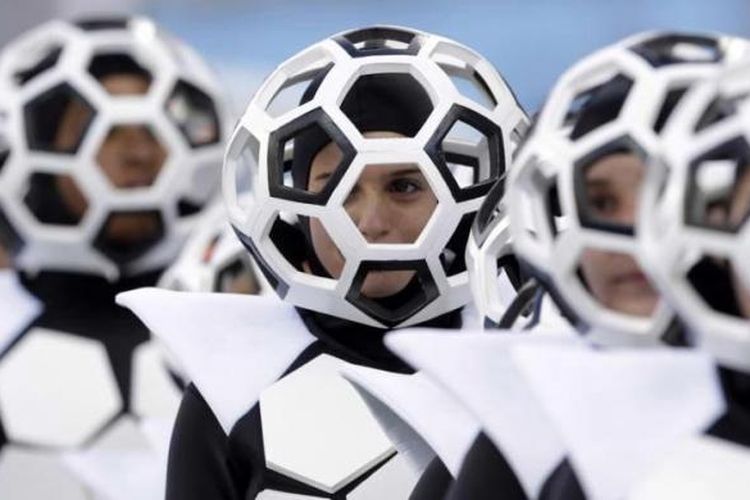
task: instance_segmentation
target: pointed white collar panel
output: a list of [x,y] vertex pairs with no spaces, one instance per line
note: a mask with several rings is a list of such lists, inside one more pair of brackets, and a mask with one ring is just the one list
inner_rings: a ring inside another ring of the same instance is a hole
[[364,367],[350,365],[342,371],[343,376],[358,388],[378,400],[410,427],[417,432],[438,456],[454,477],[457,475],[464,458],[480,429],[477,420],[451,396],[421,373],[407,375],[387,372]]
[[690,437],[682,441],[666,455],[664,460],[642,481],[638,485],[630,496],[628,500],[661,500],[667,498],[678,498],[682,500],[701,500],[712,498],[727,500],[745,500],[750,490],[750,449],[746,447],[708,436],[703,435]]
[[15,271],[3,268],[0,272],[0,355],[40,313],[43,307],[40,301],[23,288]]
[[231,294],[177,292],[151,288],[144,288],[119,294],[116,299],[119,304],[132,310],[160,341],[171,357],[177,361],[208,403],[226,433],[230,432],[235,423],[257,402],[261,392],[279,378],[302,351],[314,341],[294,308],[274,298]]
[[577,475],[588,497],[605,500],[626,498],[639,479],[645,476],[679,440],[702,432],[726,410],[715,368],[710,358],[702,352],[667,348],[596,351],[586,348],[563,346],[520,346],[513,351],[513,356],[536,396],[556,425]]
[[385,343],[395,352],[443,387],[464,404],[476,417],[488,436],[501,451],[511,465],[529,497],[537,497],[546,479],[563,458],[564,452],[562,443],[542,408],[534,399],[512,360],[511,352],[514,345],[530,343],[577,343],[577,337],[566,333],[513,333],[507,332],[450,334],[421,329],[414,329],[399,333],[389,334]]

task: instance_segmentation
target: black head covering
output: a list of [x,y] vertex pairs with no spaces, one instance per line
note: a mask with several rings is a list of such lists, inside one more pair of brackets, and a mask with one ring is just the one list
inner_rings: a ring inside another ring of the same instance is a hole
[[[376,131],[384,131],[395,132],[408,137],[415,136],[431,112],[433,107],[428,95],[422,86],[410,75],[402,73],[370,74],[359,78],[342,102],[341,109],[361,133]],[[332,139],[318,126],[312,126],[302,131],[294,140],[294,156],[292,162],[292,173],[294,188],[307,190],[310,167],[314,158]],[[325,74],[324,72],[309,85],[299,104],[304,104],[313,98]]]

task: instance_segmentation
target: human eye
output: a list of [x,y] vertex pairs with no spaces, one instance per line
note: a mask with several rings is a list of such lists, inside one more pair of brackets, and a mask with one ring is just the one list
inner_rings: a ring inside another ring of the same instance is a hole
[[590,207],[596,214],[604,216],[610,216],[616,213],[620,205],[618,197],[612,193],[603,191],[605,192],[598,192],[590,193],[588,197]]
[[402,178],[398,178],[391,181],[389,188],[391,192],[402,195],[410,195],[424,190],[423,184],[419,180],[407,177]]

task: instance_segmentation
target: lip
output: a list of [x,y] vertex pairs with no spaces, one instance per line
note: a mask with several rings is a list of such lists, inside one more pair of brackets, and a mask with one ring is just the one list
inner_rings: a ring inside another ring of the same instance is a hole
[[650,284],[644,273],[640,271],[632,271],[630,272],[622,273],[615,276],[610,280],[613,285],[631,285],[650,286]]

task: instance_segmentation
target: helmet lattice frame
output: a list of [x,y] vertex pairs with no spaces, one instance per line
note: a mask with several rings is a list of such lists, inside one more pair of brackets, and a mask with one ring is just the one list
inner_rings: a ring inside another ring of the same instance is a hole
[[[661,135],[663,124],[669,117],[669,101],[679,100],[692,83],[716,73],[726,61],[738,58],[748,45],[743,41],[718,37],[663,33],[648,33],[635,36],[596,52],[576,64],[559,79],[514,161],[507,190],[512,241],[517,255],[536,277],[545,284],[565,315],[596,344],[652,344],[663,335],[673,316],[662,300],[651,317],[644,318],[617,312],[606,307],[594,298],[578,272],[583,251],[587,248],[624,254],[631,257],[645,270],[634,233],[638,228],[605,223],[591,216],[583,201],[582,171],[595,161],[615,151],[627,151],[646,161],[661,154],[663,145]],[[571,120],[596,90],[615,81],[626,91],[609,119],[583,134],[575,136]]]
[[[259,89],[234,132],[225,160],[223,189],[233,227],[253,254],[279,296],[295,305],[377,327],[390,327],[414,325],[466,304],[470,298],[467,271],[449,274],[442,263],[446,247],[460,225],[470,219],[494,181],[504,173],[511,157],[511,138],[526,122],[526,116],[506,84],[490,63],[466,47],[444,38],[397,27],[376,27],[338,35],[311,46],[282,64]],[[375,244],[366,242],[343,205],[366,165],[413,164],[419,168],[439,202],[416,242],[406,244]],[[415,137],[391,139],[366,139],[339,106],[360,77],[383,74],[408,75],[426,92],[433,107]],[[318,124],[343,153],[343,161],[325,190],[314,195],[282,185],[282,157],[290,151],[279,145],[279,138],[310,123]],[[340,278],[332,279],[307,273],[293,266],[270,236],[276,220],[288,214],[319,219],[346,261]],[[402,269],[415,272],[424,294],[419,303],[396,312],[381,310],[358,291],[369,270]],[[274,116],[268,111],[279,92],[298,81],[323,76],[312,100]],[[475,143],[449,134],[458,122],[479,131],[481,138]],[[473,180],[462,183],[455,171],[462,158],[471,158]],[[454,77],[470,80],[486,102],[459,90]],[[248,179],[254,197],[247,203],[239,203],[237,194],[241,189],[239,179]]]
[[[62,270],[98,274],[113,280],[124,274],[133,274],[165,266],[177,253],[202,208],[217,191],[227,120],[218,83],[203,61],[186,45],[160,30],[148,19],[136,17],[108,22],[50,22],[28,32],[7,46],[0,56],[0,88],[7,104],[5,126],[10,153],[0,173],[0,233],[5,244],[14,250],[16,267],[33,274],[43,270]],[[167,154],[153,185],[134,188],[116,188],[109,180],[96,160],[109,132],[120,126],[143,126]],[[65,225],[41,220],[25,200],[39,176],[69,176],[86,201],[86,210],[80,220]],[[104,227],[115,213],[157,213],[162,234],[123,260],[111,253],[102,242]],[[65,152],[52,147],[50,138],[41,137],[34,127],[46,119],[47,106],[55,102],[64,106],[76,101],[90,114],[79,143]],[[142,71],[148,82],[148,90],[143,95],[115,95],[108,93],[94,74],[94,66],[107,57],[123,58]]]

